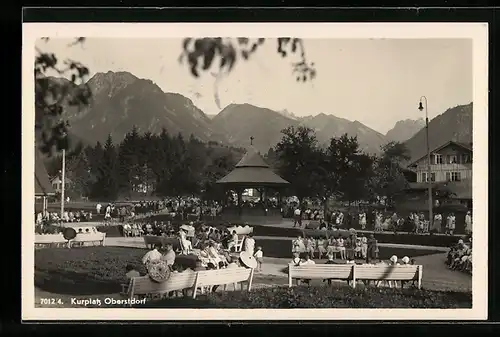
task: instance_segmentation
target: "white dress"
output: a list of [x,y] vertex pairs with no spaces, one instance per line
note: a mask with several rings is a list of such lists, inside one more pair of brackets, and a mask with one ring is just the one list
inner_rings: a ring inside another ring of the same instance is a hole
[[245,241],[245,251],[252,255],[254,254],[255,244],[255,240],[252,238],[246,238]]

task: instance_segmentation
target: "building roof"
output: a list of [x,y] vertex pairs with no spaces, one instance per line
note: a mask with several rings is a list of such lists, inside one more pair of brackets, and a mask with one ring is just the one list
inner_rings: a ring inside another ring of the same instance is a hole
[[48,174],[44,164],[42,156],[36,148],[35,151],[35,196],[41,196],[54,195],[55,193],[53,188],[50,182]]
[[[452,141],[449,141],[444,144],[430,151],[431,154],[439,151],[451,145],[455,145],[469,151],[473,151],[471,142],[470,144]],[[415,164],[419,161],[423,159],[428,155],[426,154],[422,156],[412,160],[408,166],[409,167],[413,166]]]
[[218,184],[227,184],[253,186],[271,186],[288,185],[289,183],[274,172],[254,147],[251,147],[236,166],[235,169],[224,177],[217,181]]
[[236,167],[253,167],[270,168],[270,167],[265,161],[260,154],[254,147],[250,147],[243,157],[236,165]]

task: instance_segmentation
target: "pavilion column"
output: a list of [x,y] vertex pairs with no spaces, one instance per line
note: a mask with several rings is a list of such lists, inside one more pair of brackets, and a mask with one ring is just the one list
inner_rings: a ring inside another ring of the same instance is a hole
[[262,200],[263,198],[264,212],[265,216],[267,216],[268,202],[268,195],[267,191],[265,187],[263,187],[262,190],[262,196],[263,194]]
[[47,198],[44,194],[43,199],[43,203],[42,214],[45,218],[46,215],[47,209]]

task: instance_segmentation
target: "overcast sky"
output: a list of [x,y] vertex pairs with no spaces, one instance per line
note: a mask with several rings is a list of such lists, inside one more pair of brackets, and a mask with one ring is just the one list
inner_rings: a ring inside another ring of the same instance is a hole
[[[357,120],[374,129],[385,134],[398,120],[425,117],[417,108],[420,96],[424,95],[428,97],[429,118],[433,117],[456,105],[467,104],[472,101],[472,40],[462,39],[397,39],[304,39],[308,59],[315,63],[318,74],[315,80],[309,83],[297,83],[291,72],[291,62],[297,59],[282,59],[276,52],[276,39],[269,39],[250,60],[237,63],[233,71],[219,80],[219,95],[222,108],[231,103],[248,103],[276,110],[286,109],[298,116],[315,115],[319,113],[331,114],[351,120]],[[182,39],[162,39],[88,38],[83,46],[68,47],[68,39],[53,39],[48,42],[37,42],[37,47],[45,51],[55,52],[60,60],[68,58],[82,62],[89,67],[91,73],[113,71],[127,71],[138,77],[152,80],[166,92],[176,92],[192,99],[196,105],[208,114],[217,114],[219,110],[214,98],[214,78],[209,73],[198,79],[191,76],[187,66],[178,63]]]

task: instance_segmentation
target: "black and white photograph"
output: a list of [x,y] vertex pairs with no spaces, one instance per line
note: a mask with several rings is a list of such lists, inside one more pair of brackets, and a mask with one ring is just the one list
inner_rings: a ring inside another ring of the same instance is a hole
[[[487,52],[487,24],[209,24],[32,24],[23,24],[23,306],[24,319],[170,319],[174,320],[233,319],[480,319],[486,316],[487,284]],[[185,309],[204,309],[202,316]],[[117,309],[105,313],[98,308]]]

